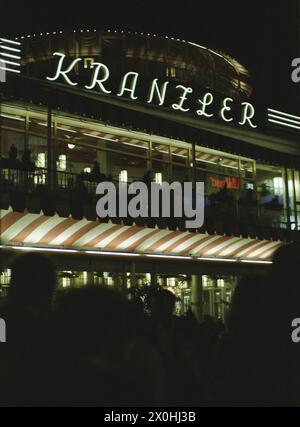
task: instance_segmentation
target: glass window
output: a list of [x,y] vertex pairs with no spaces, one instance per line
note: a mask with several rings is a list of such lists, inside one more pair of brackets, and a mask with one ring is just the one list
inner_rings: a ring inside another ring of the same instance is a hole
[[67,169],[67,156],[64,154],[60,155],[59,154],[57,165],[57,169],[60,171],[66,171]]
[[254,179],[255,169],[255,165],[254,161],[250,160],[241,160],[240,167],[240,171],[241,177],[245,178],[248,180]]
[[156,160],[152,160],[152,166],[153,176],[155,177],[156,175],[161,177],[163,183],[164,182],[169,182],[170,180],[170,164],[168,163],[161,162]]
[[187,148],[177,147],[171,147],[172,159],[172,163],[180,164],[186,166],[188,166],[189,160],[189,151]]
[[168,145],[157,143],[153,143],[152,146],[152,158],[156,160],[158,160],[169,163],[170,161],[170,146]]
[[13,146],[15,147],[16,151],[15,150],[16,159],[20,161],[22,160],[23,152],[24,154],[25,140],[25,136],[24,134],[6,130],[1,129],[1,156],[7,159],[9,158],[12,152],[11,150]]
[[142,181],[147,173],[147,160],[142,158],[131,156],[125,153],[124,154],[114,153],[108,153],[106,154],[108,162],[107,164],[108,168],[107,171],[109,176],[113,178],[114,181],[118,182],[120,175],[122,171],[127,171],[127,179],[129,183],[135,181]]
[[[75,141],[71,141],[75,144],[71,144],[66,142],[57,142],[57,168],[61,171],[65,171],[76,174],[82,174],[86,168],[90,168],[93,170],[95,160],[98,161],[97,150],[89,146],[80,145]],[[101,163],[99,160],[100,168],[101,173]]]
[[39,136],[34,136],[30,135],[29,138],[28,144],[28,148],[30,152],[30,161],[35,164],[36,167],[42,168],[46,168],[47,166],[47,139],[44,138]]
[[261,204],[267,205],[270,204],[277,204],[284,207],[284,192],[285,194],[283,168],[276,166],[260,164],[260,162],[257,166],[257,188],[258,198]]
[[29,125],[29,133],[35,135],[39,135],[44,137],[47,138],[48,129],[47,126],[47,120],[45,119],[30,118]]
[[20,116],[22,115],[17,115],[4,112],[0,114],[0,127],[3,129],[12,129],[16,130],[25,131],[25,117]]
[[172,180],[175,181],[183,183],[186,182],[190,182],[191,180],[191,168],[188,168],[186,167],[173,164],[172,167]]

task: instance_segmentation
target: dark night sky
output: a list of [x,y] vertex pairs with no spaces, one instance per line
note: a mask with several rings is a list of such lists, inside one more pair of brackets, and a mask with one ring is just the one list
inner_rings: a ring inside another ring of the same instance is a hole
[[255,90],[253,99],[291,113],[300,114],[299,98],[295,93],[300,91],[300,86],[291,82],[291,60],[300,56],[299,47],[299,6],[300,0],[186,0],[182,1],[174,0],[147,1],[141,0],[104,1],[87,0],[81,3],[63,1],[35,2],[27,0],[21,3],[5,2],[1,12],[1,25],[0,32],[4,35],[18,35],[55,30],[69,30],[85,28],[134,30],[172,36],[191,40],[222,51],[237,59],[251,71]]

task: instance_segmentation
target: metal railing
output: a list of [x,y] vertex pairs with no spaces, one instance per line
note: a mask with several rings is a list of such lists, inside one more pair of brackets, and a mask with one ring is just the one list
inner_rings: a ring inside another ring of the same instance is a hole
[[[77,198],[84,203],[87,200],[96,201],[98,197],[95,192],[99,182],[92,174],[76,174],[63,171],[55,171],[53,174],[55,183],[51,183],[49,177],[51,173],[47,169],[39,168],[35,168],[30,170],[22,169],[15,169],[4,167],[0,167],[0,187],[1,191],[14,191],[27,194],[46,195],[52,194],[67,198]],[[300,215],[297,223],[297,215],[294,211],[289,211],[291,216],[289,220],[287,209],[280,205],[262,204],[257,201],[235,200],[231,199],[219,200],[210,199],[208,195],[205,200],[205,223],[210,222],[224,224],[228,223],[235,224],[235,223],[274,228],[279,229],[299,229],[297,224],[300,223]],[[105,179],[103,176],[102,183]]]

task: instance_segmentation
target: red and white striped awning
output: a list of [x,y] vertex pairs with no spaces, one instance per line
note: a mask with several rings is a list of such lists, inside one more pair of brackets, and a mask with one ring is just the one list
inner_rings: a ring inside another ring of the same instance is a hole
[[261,260],[267,261],[283,243],[278,241],[259,240],[225,236],[146,228],[147,227],[117,225],[112,223],[103,223],[99,221],[77,220],[70,218],[63,218],[56,215],[52,217],[35,214],[14,212],[10,210],[0,210],[0,241],[2,246],[11,246],[20,245],[37,247],[127,252],[142,254],[157,254],[202,257],[217,257],[238,259]]

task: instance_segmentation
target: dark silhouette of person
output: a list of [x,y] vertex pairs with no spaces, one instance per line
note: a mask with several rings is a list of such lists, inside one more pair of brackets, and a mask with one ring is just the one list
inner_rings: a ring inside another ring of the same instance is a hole
[[146,187],[151,188],[152,178],[152,171],[148,170],[150,171],[145,172],[147,173],[143,176],[143,182],[148,186]]
[[[84,288],[65,291],[58,295],[54,316],[56,327],[54,337],[56,351],[52,357],[56,372],[53,375],[54,383],[59,382],[59,387],[55,391],[51,401],[57,405],[84,406],[125,406],[150,403],[140,400],[150,382],[144,379],[148,376],[142,371],[151,363],[145,358],[144,364],[137,353],[140,345],[132,347],[133,339],[130,324],[131,316],[129,303],[122,295],[111,289],[103,287],[88,286]],[[147,354],[142,349],[142,355]],[[154,371],[150,370],[154,376]]]
[[210,383],[212,387],[212,404],[223,406],[262,406],[270,404],[272,400],[270,393],[270,379],[272,375],[268,368],[270,361],[270,354],[268,350],[269,342],[268,336],[269,330],[269,290],[266,279],[257,275],[250,275],[241,279],[236,288],[227,320],[227,332],[224,334],[216,354],[216,360],[212,361],[215,369]]
[[46,256],[40,253],[30,252],[19,256],[14,260],[11,266],[12,271],[9,291],[8,296],[8,306],[13,308],[16,307],[22,307],[38,317],[45,314],[50,309],[56,282],[55,269],[51,260]]
[[270,330],[272,355],[271,362],[275,380],[273,386],[273,391],[274,399],[279,405],[300,406],[300,370],[299,366],[300,354],[300,347],[292,342],[291,335],[292,330],[291,326],[293,320],[300,317],[300,281],[299,277],[300,255],[300,243],[295,243],[284,245],[277,250],[273,257],[273,264],[271,269],[270,292],[272,296],[272,306],[269,313],[272,320],[272,325],[270,325]]
[[9,151],[9,160],[14,163],[17,161],[18,153],[18,151],[14,144],[12,144]]
[[[151,308],[151,323],[152,341],[158,350],[163,362],[166,378],[166,388],[167,404],[172,406],[193,405],[198,398],[198,394],[195,390],[198,378],[195,374],[195,362],[193,342],[193,337],[191,337],[190,322],[186,317],[179,317],[174,314],[177,297],[167,289],[158,289],[152,297]],[[185,370],[181,371],[181,366],[185,366]]]
[[23,166],[27,169],[31,168],[32,167],[31,156],[31,151],[29,149],[25,149],[23,154],[22,156],[22,160]]
[[82,175],[77,175],[76,180],[76,195],[81,199],[79,200],[85,201],[86,197],[88,193],[87,189],[84,182],[84,176]]
[[101,168],[100,164],[96,159],[93,164],[93,168],[91,174],[93,179],[98,182],[101,178]]
[[50,331],[50,316],[52,299],[55,288],[55,269],[50,259],[40,253],[28,253],[18,256],[11,264],[11,278],[7,301],[4,308],[2,317],[6,320],[8,341],[5,347],[5,352],[1,353],[1,366],[5,366],[5,371],[0,374],[3,394],[0,398],[0,402],[20,406],[26,406],[37,405],[46,399],[44,394],[47,390],[47,377],[48,351]]

